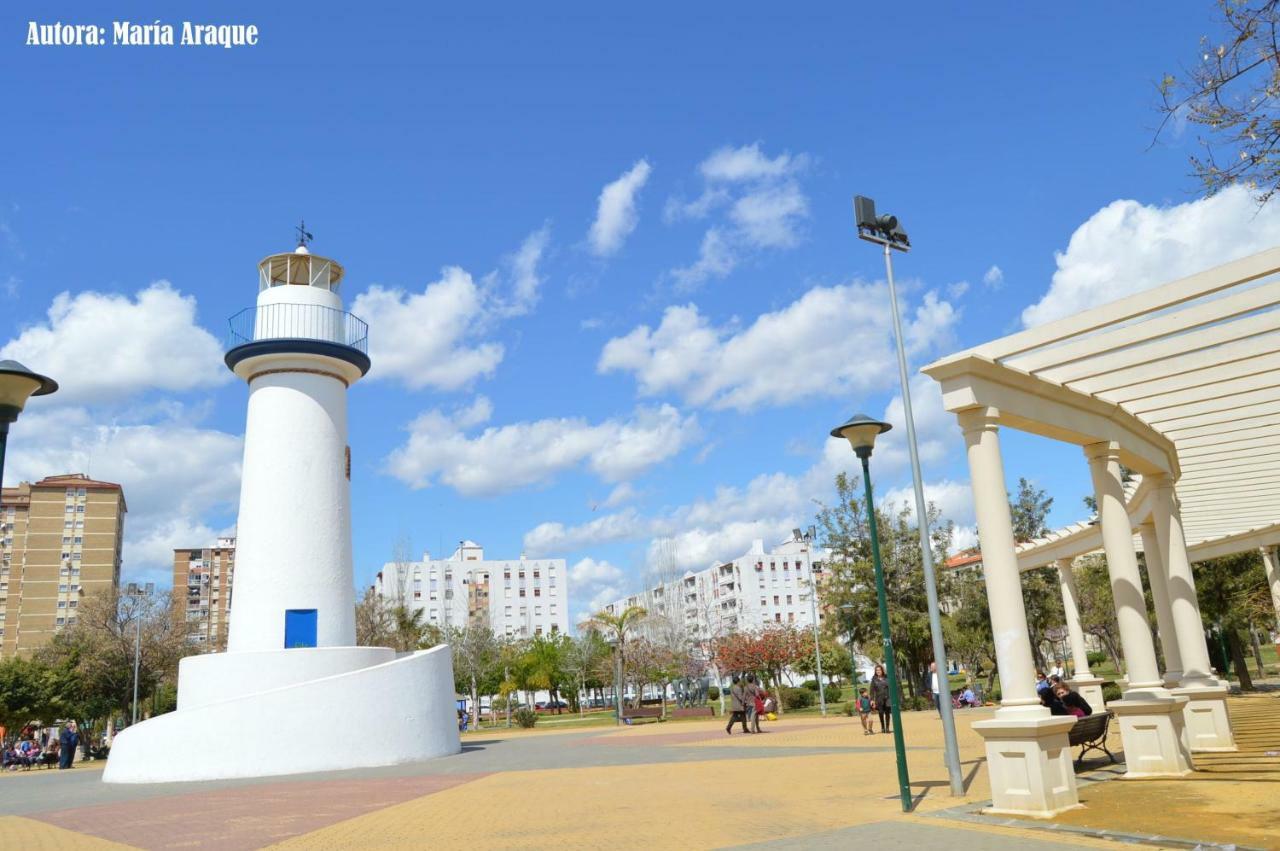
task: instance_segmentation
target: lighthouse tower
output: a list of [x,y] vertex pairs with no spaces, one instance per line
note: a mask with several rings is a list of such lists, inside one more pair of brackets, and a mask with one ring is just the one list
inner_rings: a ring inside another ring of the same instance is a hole
[[352,647],[355,641],[349,484],[350,450],[347,440],[347,390],[369,370],[366,323],[344,311],[338,289],[344,274],[342,266],[299,245],[295,252],[268,256],[258,264],[258,304],[232,317],[232,346],[225,362],[249,387],[237,544],[234,609],[228,641],[228,652],[262,651],[309,647]]
[[[337,262],[311,253],[303,239],[293,252],[269,255],[259,263],[257,304],[233,315],[226,364],[248,387],[235,577],[227,652],[189,656],[179,663],[178,710],[132,726],[116,737],[103,781],[130,783],[197,780],[299,773],[409,762],[459,752],[451,655],[447,645],[401,655],[386,647],[356,647],[351,536],[351,454],[347,430],[347,392],[370,368],[367,324],[344,310],[339,290],[345,271]],[[361,747],[275,748],[266,760],[259,749],[242,747],[244,731],[321,731],[361,729]]]

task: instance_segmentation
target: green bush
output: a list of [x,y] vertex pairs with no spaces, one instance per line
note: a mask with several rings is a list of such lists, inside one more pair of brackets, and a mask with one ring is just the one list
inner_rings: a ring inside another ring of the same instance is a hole
[[844,704],[843,709],[843,714],[852,717],[855,713],[855,705],[852,701]]
[[709,686],[707,692],[707,699],[713,701],[718,701],[720,696],[720,689],[716,686]]
[[538,720],[538,715],[536,711],[528,707],[521,707],[513,712],[513,717],[521,728],[533,728],[536,724]]
[[1102,688],[1104,700],[1108,702],[1122,700],[1122,692],[1120,686],[1113,682],[1108,682],[1103,684]]
[[1106,654],[1101,651],[1090,651],[1086,653],[1088,663],[1091,667],[1103,665],[1107,660]]
[[839,701],[843,693],[841,687],[834,685],[826,685],[824,689],[826,701],[833,703]]
[[816,679],[805,681],[802,685],[803,688],[816,692],[818,691],[818,683]]
[[805,688],[799,688],[783,687],[780,691],[781,704],[785,710],[796,710],[810,707],[816,704],[816,693]]

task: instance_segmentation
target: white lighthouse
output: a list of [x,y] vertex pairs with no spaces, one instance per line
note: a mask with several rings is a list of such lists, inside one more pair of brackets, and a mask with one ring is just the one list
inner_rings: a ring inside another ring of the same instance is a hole
[[233,337],[243,341],[229,350],[225,362],[249,387],[237,546],[234,607],[228,642],[228,653],[308,647],[352,647],[355,643],[347,423],[347,390],[369,370],[366,323],[343,311],[338,289],[345,271],[337,262],[311,254],[301,244],[294,253],[271,255],[260,262],[258,304],[232,318]]
[[[398,655],[389,648],[355,647],[350,488],[351,452],[347,435],[347,390],[370,370],[367,324],[344,310],[339,290],[345,271],[336,261],[310,253],[303,239],[293,252],[270,255],[259,263],[257,304],[233,316],[226,364],[248,387],[234,595],[227,652],[188,657],[180,662],[177,710],[131,727],[116,737],[104,776],[105,782],[150,782],[258,776],[402,763],[460,751],[449,647]],[[361,747],[272,748],[270,759],[239,741],[248,729],[267,735],[361,729]]]

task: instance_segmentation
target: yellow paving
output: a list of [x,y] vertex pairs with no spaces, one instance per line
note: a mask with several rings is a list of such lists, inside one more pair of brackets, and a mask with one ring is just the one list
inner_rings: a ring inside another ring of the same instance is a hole
[[27,851],[107,851],[133,848],[128,846],[80,833],[66,830],[36,820],[15,816],[0,816],[0,848]]

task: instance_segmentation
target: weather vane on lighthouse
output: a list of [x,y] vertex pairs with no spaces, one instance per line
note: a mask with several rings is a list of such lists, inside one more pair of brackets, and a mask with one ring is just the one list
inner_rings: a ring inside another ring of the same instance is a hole
[[305,220],[300,220],[300,224],[295,229],[298,235],[298,246],[305,248],[309,242],[314,240],[313,235],[305,229]]

